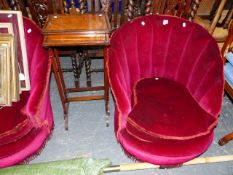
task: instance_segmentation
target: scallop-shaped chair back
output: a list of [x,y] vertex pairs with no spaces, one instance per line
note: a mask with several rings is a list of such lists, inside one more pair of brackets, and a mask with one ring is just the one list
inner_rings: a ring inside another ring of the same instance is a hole
[[[218,116],[220,112],[223,93],[223,65],[219,49],[215,41],[207,31],[199,25],[180,18],[170,16],[148,15],[150,16],[141,17],[134,20],[121,26],[118,30],[114,32],[111,38],[109,53],[109,70],[110,80],[119,112],[128,111],[132,108],[131,98],[134,86],[137,81],[143,78],[154,77],[161,77],[168,78],[183,84],[201,107],[213,116]],[[121,99],[123,96],[126,100]],[[124,119],[121,121],[124,123]]]

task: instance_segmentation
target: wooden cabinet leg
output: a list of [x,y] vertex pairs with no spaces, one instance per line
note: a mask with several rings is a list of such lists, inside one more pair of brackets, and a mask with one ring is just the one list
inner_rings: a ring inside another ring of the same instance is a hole
[[[66,88],[62,70],[60,63],[58,52],[55,48],[50,48],[49,51],[50,58],[52,61],[52,66],[54,73],[55,78],[59,93],[62,104],[64,116],[64,126],[67,131],[68,129],[68,115],[69,101],[67,93],[68,93],[67,89]],[[109,104],[109,82],[107,68],[107,63],[108,49],[104,48],[104,96],[105,104],[106,122],[106,126],[109,126],[109,119],[110,115]],[[88,73],[88,70],[90,70],[90,62],[89,64],[90,59],[90,57],[88,61],[86,58],[88,56],[78,53],[75,59],[78,59],[79,64],[75,65],[76,71],[75,73],[76,75],[77,80],[79,80],[81,72],[84,63]],[[91,87],[91,76],[87,76],[87,85]],[[80,85],[78,83],[76,87]],[[87,69],[88,67],[89,65],[89,69]],[[100,98],[103,99],[103,97]]]
[[54,73],[55,78],[59,93],[62,104],[64,115],[65,125],[65,129],[68,130],[68,111],[67,94],[65,90],[66,89],[64,79],[62,72],[61,65],[60,67],[60,62],[59,60],[57,51],[54,49],[50,48],[49,51],[49,57],[52,61],[52,66]]

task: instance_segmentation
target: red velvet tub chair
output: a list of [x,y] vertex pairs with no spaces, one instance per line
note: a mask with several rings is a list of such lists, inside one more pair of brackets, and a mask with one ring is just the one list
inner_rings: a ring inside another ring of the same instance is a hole
[[19,163],[27,159],[36,154],[38,154],[50,134],[53,127],[53,117],[49,94],[50,64],[47,51],[42,46],[42,38],[40,29],[30,20],[25,18],[24,21],[24,26],[26,43],[26,47],[28,59],[31,88],[31,91],[24,91],[20,96],[20,101],[16,102],[10,107],[3,107],[0,111],[0,168],[5,167]]
[[213,139],[213,131],[217,124],[220,112],[223,95],[224,80],[223,75],[223,64],[217,44],[210,34],[203,28],[197,24],[193,23],[181,18],[169,16],[149,15],[150,16],[140,17],[123,25],[112,34],[108,51],[108,67],[110,83],[115,103],[115,131],[117,139],[127,153],[140,160],[164,166],[181,164],[198,156],[208,149]]

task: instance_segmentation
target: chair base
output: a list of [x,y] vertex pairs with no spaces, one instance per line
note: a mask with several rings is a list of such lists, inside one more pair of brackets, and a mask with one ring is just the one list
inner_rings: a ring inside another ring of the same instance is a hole
[[133,156],[134,159],[139,159],[137,160],[148,162],[156,165],[160,165],[163,167],[176,166],[193,159],[197,157],[207,150],[210,145],[212,142],[214,134],[212,133],[204,137],[197,139],[195,139],[187,143],[185,142],[180,142],[175,144],[157,143],[145,142],[135,138],[128,134],[124,128],[123,130],[119,131],[117,136],[119,141],[127,155]]

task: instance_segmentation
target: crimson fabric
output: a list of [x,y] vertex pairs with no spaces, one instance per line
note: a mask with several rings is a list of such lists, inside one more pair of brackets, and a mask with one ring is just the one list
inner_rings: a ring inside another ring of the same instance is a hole
[[218,46],[212,36],[203,28],[199,25],[180,18],[170,16],[150,15],[149,16],[141,17],[123,25],[113,33],[108,51],[108,68],[110,83],[115,101],[115,131],[118,141],[126,151],[138,159],[152,163],[162,165],[179,164],[192,159],[200,155],[208,148],[212,141],[213,137],[213,129],[217,123],[217,118],[220,113],[223,95],[224,80],[223,75],[223,64]]
[[28,158],[34,154],[38,153],[39,150],[43,145],[50,134],[53,127],[53,117],[49,94],[49,83],[51,62],[48,58],[48,54],[46,50],[42,46],[42,39],[41,30],[30,20],[24,17],[24,28],[27,54],[28,58],[29,69],[31,88],[30,92],[23,92],[20,96],[20,101],[16,102],[10,107],[5,107],[1,109],[0,114],[0,167],[5,167],[16,164],[23,161]]
[[192,139],[209,134],[216,125],[218,120],[202,109],[198,104],[192,97],[186,88],[181,84],[166,78],[147,78],[143,79],[136,83],[133,96],[134,98],[134,106],[127,119],[126,128],[129,134],[131,134],[148,142],[159,141],[157,142],[170,141],[170,143],[179,140],[188,140]]

